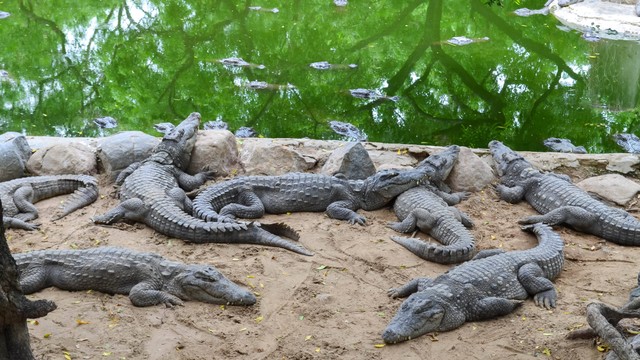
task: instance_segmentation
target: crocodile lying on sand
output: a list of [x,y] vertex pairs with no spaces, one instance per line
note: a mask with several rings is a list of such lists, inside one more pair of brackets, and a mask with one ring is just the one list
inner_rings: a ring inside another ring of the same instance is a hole
[[4,212],[3,221],[5,228],[17,228],[27,230],[35,230],[39,225],[26,222],[38,218],[38,212],[34,203],[44,199],[65,194],[73,193],[67,201],[63,204],[61,213],[55,216],[54,220],[60,219],[78,209],[93,203],[98,198],[98,186],[97,181],[94,177],[86,175],[56,175],[52,176],[35,176],[16,179],[0,183],[0,195]]
[[277,214],[292,212],[316,212],[325,211],[329,217],[363,225],[366,223],[366,218],[356,213],[356,209],[375,210],[384,206],[401,193],[415,186],[428,177],[425,170],[416,168],[407,170],[382,170],[363,180],[349,180],[333,176],[304,173],[291,173],[279,176],[249,176],[239,177],[210,186],[195,197],[193,204],[194,215],[206,220],[225,221],[229,218],[260,218],[264,213]]
[[595,235],[621,245],[640,246],[640,221],[624,210],[610,207],[595,199],[573,184],[567,176],[550,173],[543,173],[533,168],[531,164],[518,154],[500,142],[494,140],[488,144],[501,179],[501,184],[497,185],[496,189],[502,199],[510,203],[516,203],[524,199],[543,215],[531,216],[520,221],[521,225],[542,222],[552,225],[566,224],[577,230]]
[[163,234],[195,243],[244,243],[280,247],[305,255],[313,255],[300,244],[278,237],[282,235],[297,240],[298,234],[285,224],[259,225],[255,223],[227,222],[206,222],[190,215],[192,211],[192,203],[185,193],[196,188],[204,183],[208,177],[208,173],[200,173],[194,176],[183,172],[189,162],[197,134],[200,117],[199,113],[192,113],[189,117],[163,137],[162,141],[154,150],[151,156],[142,162],[133,164],[119,175],[116,183],[121,183],[120,194],[121,204],[103,215],[94,217],[94,222],[100,224],[111,224],[124,219],[144,223]]
[[560,274],[564,263],[563,250],[563,240],[548,226],[540,223],[523,227],[524,230],[531,231],[538,237],[539,245],[527,250],[505,252],[497,249],[481,251],[474,259],[459,265],[434,279],[416,278],[400,288],[388,290],[392,298],[407,297],[396,314],[382,334],[385,343],[396,343],[412,339],[430,332],[447,331],[457,328],[466,322],[489,319],[508,314],[521,304],[524,299],[533,296],[536,304],[546,308],[555,307],[557,296],[552,280]]
[[399,195],[394,204],[394,210],[400,222],[392,223],[388,225],[396,231],[405,233],[413,231],[417,228],[439,241],[442,245],[427,242],[414,238],[392,236],[392,240],[400,244],[416,255],[426,260],[446,264],[463,262],[470,259],[475,253],[475,241],[473,235],[465,228],[473,226],[473,222],[466,214],[451,206],[467,198],[470,194],[463,192],[450,194],[433,187],[440,185],[447,178],[455,163],[459,152],[459,146],[453,145],[441,152],[430,156],[418,166],[429,167],[431,175],[430,179],[431,185],[414,187]]
[[84,250],[42,250],[19,254],[14,254],[20,276],[20,284],[25,294],[30,294],[52,286],[69,291],[94,290],[111,294],[128,294],[131,301],[135,306],[149,306],[163,303],[169,306],[182,305],[183,301],[192,300],[215,304],[240,305],[252,305],[256,303],[256,298],[252,293],[229,280],[214,267],[206,265],[186,264],[170,261],[158,255],[150,253],[142,253],[120,248],[104,247]]

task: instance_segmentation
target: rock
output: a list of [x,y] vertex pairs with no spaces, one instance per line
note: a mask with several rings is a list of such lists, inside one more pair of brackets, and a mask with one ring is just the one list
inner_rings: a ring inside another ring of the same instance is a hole
[[230,174],[239,167],[239,157],[236,139],[230,131],[226,130],[205,130],[199,132],[187,172],[193,174],[203,171],[213,171],[215,176],[226,176]]
[[97,154],[101,167],[111,180],[115,180],[118,174],[132,163],[141,161],[147,158],[155,147],[160,141],[158,138],[139,131],[126,131],[110,136],[101,139],[98,144]]
[[0,173],[0,182],[7,181],[24,176],[27,162],[31,154],[31,149],[26,139],[22,134],[14,132],[10,132],[0,135],[0,162],[2,165],[2,170]]
[[483,160],[479,157],[470,149],[466,147],[461,147],[457,161],[446,182],[450,186],[453,191],[468,191],[475,192],[484,188],[496,179],[492,168]]
[[609,162],[606,167],[606,170],[611,171],[620,172],[618,173],[626,174],[634,172],[636,168],[640,162],[640,158],[638,155],[630,154],[610,154]]
[[321,172],[330,175],[334,175],[337,173],[343,174],[348,179],[358,180],[367,178],[375,173],[376,169],[367,151],[360,142],[350,142],[332,152],[322,168]]
[[95,149],[81,142],[70,142],[66,143],[56,144],[39,149],[32,155],[27,163],[27,170],[34,175],[51,175],[74,174],[83,174],[92,175],[97,173],[97,162]]
[[243,146],[240,158],[245,170],[248,175],[280,175],[291,172],[304,172],[315,167],[316,160],[304,156],[295,149],[288,146],[274,144],[270,139],[259,139],[263,141],[247,141]]
[[619,174],[608,174],[589,178],[575,184],[585,191],[593,193],[606,200],[613,202],[618,205],[623,206],[633,199],[640,190],[640,184],[629,179]]

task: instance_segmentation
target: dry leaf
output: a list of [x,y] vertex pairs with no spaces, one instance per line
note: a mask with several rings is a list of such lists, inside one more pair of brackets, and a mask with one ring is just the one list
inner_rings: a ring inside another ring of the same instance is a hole
[[312,335],[308,335],[305,337],[305,341],[307,341],[311,339],[312,337]]
[[377,348],[382,348],[386,345],[384,344],[374,344],[374,347]]
[[32,325],[39,325],[39,322],[36,320],[28,320],[28,322]]
[[546,348],[544,348],[542,352],[543,354],[547,356],[551,356],[551,352],[550,349]]
[[85,325],[90,323],[90,322],[80,319],[76,319],[77,326],[78,325]]
[[255,319],[256,323],[259,323],[264,319],[263,316],[259,316]]
[[50,338],[51,337],[51,333],[47,333],[42,337],[46,338]]

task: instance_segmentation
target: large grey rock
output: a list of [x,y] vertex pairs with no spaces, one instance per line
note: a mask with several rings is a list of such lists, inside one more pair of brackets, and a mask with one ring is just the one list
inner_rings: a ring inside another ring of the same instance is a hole
[[127,131],[103,138],[99,141],[98,146],[97,154],[101,167],[111,180],[114,180],[120,172],[133,163],[141,161],[147,158],[160,141],[158,138],[139,131]]
[[27,170],[34,175],[51,175],[74,174],[83,174],[92,175],[97,173],[97,163],[95,150],[86,144],[79,142],[71,142],[52,145],[38,150],[32,155],[27,163]]
[[0,173],[0,182],[7,181],[24,176],[27,162],[31,154],[31,149],[26,139],[22,134],[14,132],[10,132],[0,135],[0,164],[2,164],[2,170]]
[[456,163],[447,180],[447,184],[455,191],[466,191],[475,192],[484,188],[495,180],[495,176],[491,167],[470,149],[466,147],[461,147],[459,155]]
[[203,171],[213,171],[215,176],[226,176],[230,174],[239,167],[239,155],[235,136],[230,131],[224,130],[205,130],[199,132],[187,172],[193,174]]
[[575,184],[585,191],[593,193],[604,199],[615,203],[619,205],[623,206],[633,199],[640,190],[640,184],[637,183],[619,174],[608,174],[604,175],[588,178]]
[[316,163],[315,159],[306,157],[291,147],[277,144],[273,144],[271,140],[260,139],[264,141],[256,141],[246,142],[243,147],[240,158],[247,175],[280,175],[291,172],[304,172],[314,167]]
[[356,180],[360,179],[364,179],[374,174],[376,169],[367,151],[360,142],[350,142],[332,152],[322,168],[321,172],[325,174],[332,175],[339,173],[343,175],[347,178]]

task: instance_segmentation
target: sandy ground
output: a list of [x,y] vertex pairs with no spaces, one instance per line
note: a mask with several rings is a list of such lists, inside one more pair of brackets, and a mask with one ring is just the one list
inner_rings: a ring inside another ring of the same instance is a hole
[[[424,261],[388,239],[395,233],[384,225],[396,218],[390,209],[361,213],[367,217],[369,225],[362,227],[331,219],[321,213],[303,213],[265,217],[262,222],[284,221],[300,232],[301,242],[316,255],[308,258],[282,249],[249,245],[193,244],[160,235],[143,225],[96,226],[90,223],[90,217],[104,212],[118,203],[112,186],[103,186],[97,202],[53,223],[50,218],[64,196],[38,203],[42,225],[40,231],[7,230],[12,253],[40,249],[78,249],[108,245],[158,253],[168,258],[184,262],[213,264],[233,280],[253,289],[259,302],[253,307],[225,307],[195,302],[172,308],[161,306],[135,308],[124,295],[110,295],[94,292],[67,292],[52,288],[29,296],[34,299],[46,298],[56,301],[58,309],[43,318],[29,322],[33,349],[38,359],[438,359],[599,359],[603,357],[593,340],[565,340],[569,330],[586,327],[585,306],[592,301],[601,301],[616,306],[622,305],[635,285],[640,263],[640,249],[623,247],[561,227],[557,229],[566,242],[566,265],[556,284],[559,294],[558,307],[551,311],[536,307],[530,299],[512,314],[494,320],[469,323],[453,331],[423,336],[401,344],[383,346],[380,335],[402,301],[388,298],[385,291],[420,276],[438,276],[450,267]],[[516,220],[535,212],[528,204],[511,205],[499,200],[495,192],[490,189],[475,194],[458,207],[470,214],[477,224],[473,231],[480,249],[499,247],[509,250],[524,249],[535,246],[536,238],[519,230]]]

